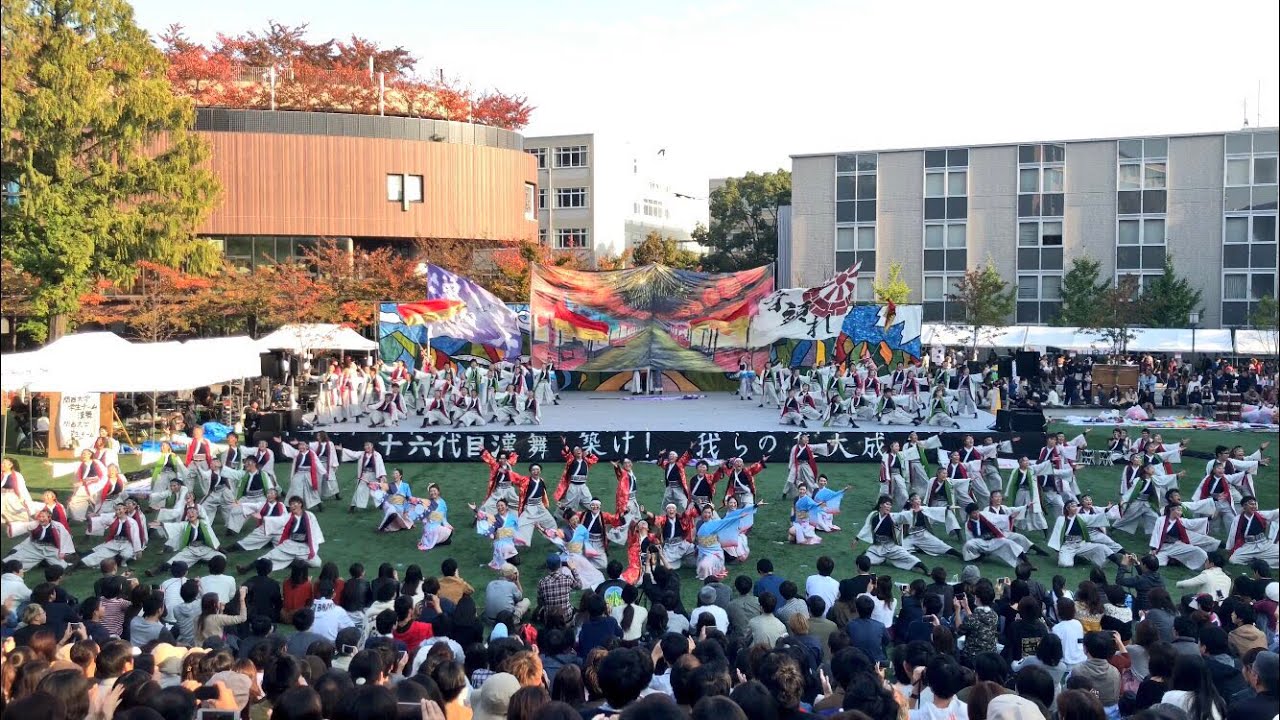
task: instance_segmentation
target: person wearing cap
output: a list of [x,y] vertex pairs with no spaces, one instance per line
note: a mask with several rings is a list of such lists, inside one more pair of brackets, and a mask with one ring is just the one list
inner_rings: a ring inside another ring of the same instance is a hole
[[546,558],[547,573],[537,584],[537,599],[539,608],[544,617],[549,617],[554,614],[567,621],[573,616],[573,609],[570,603],[571,590],[583,587],[577,573],[571,566],[564,565],[559,554],[551,553]]
[[1264,650],[1257,653],[1251,666],[1246,664],[1241,673],[1245,680],[1256,694],[1252,697],[1235,701],[1230,704],[1225,720],[1270,720],[1277,716],[1277,708],[1280,700],[1277,696],[1277,684],[1280,680],[1280,657],[1275,652]]
[[1065,502],[1063,514],[1057,518],[1048,543],[1050,549],[1058,551],[1058,567],[1073,567],[1077,557],[1082,557],[1093,565],[1101,566],[1104,561],[1109,560],[1119,565],[1121,552],[1112,552],[1109,545],[1094,541],[1095,534],[1101,535],[1100,529],[1108,525],[1105,514],[1086,515],[1079,512],[1079,503],[1074,497]]
[[1163,518],[1153,529],[1149,543],[1151,551],[1157,558],[1161,566],[1165,566],[1174,561],[1192,570],[1199,570],[1207,559],[1207,552],[1203,546],[1207,541],[1211,541],[1214,550],[1219,545],[1219,541],[1207,536],[1209,518],[1187,519],[1183,517],[1183,504],[1170,504],[1166,507]]
[[152,647],[151,654],[155,667],[160,676],[157,682],[162,688],[178,686],[182,681],[182,670],[183,663],[188,653],[188,649],[168,643],[161,642]]
[[1230,562],[1237,564],[1248,564],[1255,559],[1264,561],[1272,568],[1280,567],[1280,545],[1276,542],[1280,528],[1280,510],[1263,511],[1258,509],[1258,501],[1254,495],[1246,495],[1241,498],[1241,512],[1233,520],[1227,534],[1227,548],[1230,553]]
[[508,563],[499,568],[500,577],[487,584],[485,591],[485,603],[484,616],[487,621],[494,622],[501,613],[511,611],[517,623],[530,608],[530,600],[524,596],[520,581],[519,569]]
[[1014,693],[1006,693],[992,698],[987,707],[986,720],[1046,720],[1045,714],[1036,702]]
[[587,510],[591,502],[592,494],[587,484],[590,468],[598,462],[599,458],[595,453],[587,453],[580,445],[570,449],[563,435],[561,439],[563,460],[565,464],[555,493],[555,497],[561,512],[569,509],[578,510]]
[[700,617],[705,614],[711,617],[717,630],[727,635],[729,631],[729,620],[727,612],[716,604],[717,594],[715,587],[705,585],[698,590],[698,606],[690,612],[689,620],[691,625],[696,628]]
[[513,674],[500,672],[490,676],[472,696],[471,708],[472,712],[472,720],[506,720],[508,707],[511,698],[520,688],[519,682]]
[[[968,562],[990,556],[1003,562],[1012,567],[1016,567],[1019,561],[1026,559],[1025,553],[1018,544],[1007,536],[1007,516],[991,515],[982,512],[977,504],[971,502],[965,507],[966,519],[964,529],[966,538],[962,550],[963,559]],[[1003,530],[1001,524],[1006,526]]]

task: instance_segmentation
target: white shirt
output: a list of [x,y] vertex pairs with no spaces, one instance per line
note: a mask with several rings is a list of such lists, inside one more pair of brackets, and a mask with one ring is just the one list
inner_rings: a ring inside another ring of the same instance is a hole
[[873,599],[874,604],[871,619],[879,621],[887,628],[893,625],[896,600],[892,600],[887,603],[877,597],[871,595],[867,595]]
[[165,608],[165,615],[164,620],[168,623],[175,623],[176,619],[173,614],[173,610],[183,603],[180,592],[182,586],[187,579],[186,577],[179,578],[175,577],[170,577],[161,584],[160,589],[162,591]]
[[[637,640],[641,637],[647,618],[648,610],[642,606],[638,605],[633,605],[633,615],[631,624],[629,629],[623,627],[623,641],[629,641]],[[623,616],[626,606],[622,605],[614,608],[611,613],[612,617],[619,622],[620,628],[623,621]]]
[[11,597],[17,598],[13,608],[17,609],[19,605],[30,601],[31,591],[25,584],[23,577],[15,573],[5,573],[0,578],[0,602]]
[[1087,659],[1082,643],[1084,633],[1082,624],[1078,620],[1061,621],[1054,625],[1051,631],[1061,639],[1063,650],[1063,664],[1068,667],[1072,667],[1083,662]]
[[706,614],[710,615],[715,621],[715,627],[721,632],[727,634],[728,632],[729,622],[727,612],[718,606],[714,605],[704,605],[696,608],[690,612],[690,626],[696,628],[701,615]]
[[927,704],[922,703],[920,708],[909,712],[909,720],[968,720],[967,704],[954,697],[946,707],[938,707],[931,701]]
[[312,606],[315,611],[315,619],[310,631],[326,638],[329,642],[334,642],[339,631],[346,628],[355,626],[347,612],[334,604],[332,600],[318,599],[312,602]]
[[1222,600],[1229,596],[1231,591],[1232,580],[1220,567],[1206,568],[1196,576],[1175,583],[1178,588],[1186,589],[1192,594],[1208,594],[1217,600]]
[[238,586],[237,580],[233,576],[222,574],[224,575],[209,575],[200,579],[201,593],[216,593],[223,604],[229,603],[237,594]]
[[[811,575],[806,580],[805,591],[807,596],[819,596],[825,601],[826,613],[830,611],[838,597],[839,581],[829,576]],[[886,627],[893,623],[889,622]]]

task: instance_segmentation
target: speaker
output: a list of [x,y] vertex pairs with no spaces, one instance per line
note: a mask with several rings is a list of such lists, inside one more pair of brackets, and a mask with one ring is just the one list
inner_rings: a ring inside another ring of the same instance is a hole
[[284,414],[279,412],[264,412],[259,415],[258,431],[262,433],[273,434],[278,434],[285,430],[283,426]]
[[[1005,356],[1000,358],[998,362],[998,371],[1001,379],[1007,379],[1014,376],[1014,368],[1015,364],[1012,357]],[[1024,377],[1020,371],[1017,375]]]
[[1038,378],[1040,373],[1040,353],[1033,351],[1018,351],[1015,357],[1017,375],[1021,378],[1028,380]]
[[282,380],[280,372],[280,366],[279,359],[276,353],[269,352],[260,354],[260,370],[263,377],[278,381]]
[[1042,411],[1036,410],[1021,410],[1012,412],[1011,432],[1042,432],[1045,430],[1046,420]]
[[996,432],[1012,432],[1012,421],[1013,413],[1011,410],[1001,409],[997,410],[994,428]]
[[980,376],[984,369],[984,364],[980,361],[972,360],[967,363],[970,373],[976,376]]

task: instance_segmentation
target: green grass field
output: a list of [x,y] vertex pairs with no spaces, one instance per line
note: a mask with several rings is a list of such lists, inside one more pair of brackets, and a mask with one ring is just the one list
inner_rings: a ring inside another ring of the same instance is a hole
[[[418,529],[392,534],[377,534],[374,529],[382,513],[374,509],[347,515],[346,504],[327,503],[327,510],[319,515],[327,540],[320,551],[324,560],[337,562],[344,575],[350,562],[362,562],[371,576],[381,562],[391,562],[402,572],[410,564],[419,564],[426,575],[438,574],[440,562],[450,556],[458,560],[464,577],[479,589],[494,576],[484,565],[490,559],[490,542],[472,533],[465,504],[482,500],[488,469],[481,463],[468,464],[416,464],[402,466],[415,491],[422,492],[429,481],[441,484],[452,509],[450,520],[456,528],[452,545],[426,552],[417,551]],[[842,532],[826,535],[820,546],[796,546],[785,543],[790,504],[777,501],[786,472],[785,464],[773,464],[757,478],[761,498],[770,502],[759,511],[751,537],[752,556],[745,566],[731,566],[729,573],[754,575],[754,561],[763,557],[771,558],[781,575],[801,582],[813,572],[817,557],[826,554],[837,560],[836,577],[847,577],[855,573],[850,543],[877,495],[877,464],[819,464],[834,486],[853,486],[843,505]],[[1083,468],[1079,477],[1082,490],[1092,493],[1100,506],[1116,497],[1121,470],[1114,468]],[[1243,444],[1251,453],[1268,435],[1203,431],[1191,433],[1190,449],[1211,452],[1216,444]],[[33,495],[46,488],[56,489],[65,501],[69,482],[51,480],[42,458],[17,456]],[[1262,509],[1276,508],[1278,497],[1277,445],[1265,452],[1273,463],[1259,474],[1256,484]],[[553,546],[535,536],[533,548],[524,552],[524,587],[530,596],[543,572],[543,557]],[[651,511],[659,505],[661,496],[660,475],[654,465],[638,466],[641,502]],[[1058,569],[1054,558],[1034,558],[1045,585],[1054,574],[1064,574],[1070,588],[1087,576],[1088,567]],[[65,584],[70,592],[82,597],[89,592],[97,571],[81,570],[71,574]],[[592,489],[612,502],[613,475],[609,467],[598,467],[593,474]],[[139,572],[168,558],[155,540],[134,566]],[[1182,466],[1189,472],[1180,487],[1187,494],[1201,476],[1204,461],[1190,458]],[[698,583],[692,569],[681,570],[685,603],[693,607]],[[1144,552],[1147,539],[1115,533],[1116,539],[1136,554]],[[923,558],[929,565],[940,564],[954,575],[963,565],[954,558]],[[74,530],[77,552],[87,553],[98,539],[85,537],[77,526]],[[979,564],[986,577],[1006,576],[1011,572],[1005,565]],[[340,481],[346,499],[352,486],[353,465],[346,465]],[[234,553],[229,556],[232,565],[249,562],[259,553]],[[1093,446],[1101,446],[1110,434],[1104,427],[1091,433]],[[1186,570],[1170,568],[1165,577],[1175,581],[1189,576]],[[884,566],[900,581],[910,580],[911,573]],[[1165,432],[1165,443],[1177,443],[1185,433]],[[125,471],[138,470],[136,457],[125,456]],[[235,541],[218,528],[224,546]],[[1035,532],[1030,539],[1043,547],[1043,538]],[[277,468],[282,480],[288,474],[288,466]],[[1058,427],[1072,437],[1079,429]],[[622,550],[615,548],[610,554],[622,560]],[[33,576],[28,584],[40,582]]]

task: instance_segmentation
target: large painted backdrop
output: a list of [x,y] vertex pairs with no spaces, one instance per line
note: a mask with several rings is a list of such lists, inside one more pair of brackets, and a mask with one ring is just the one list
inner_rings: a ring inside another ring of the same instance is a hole
[[712,274],[654,265],[609,272],[585,272],[535,265],[531,271],[531,355],[534,366],[554,363],[558,368],[588,372],[617,372],[640,368],[702,372],[734,371],[750,346],[749,319],[759,302],[774,290],[772,265],[734,273]]

